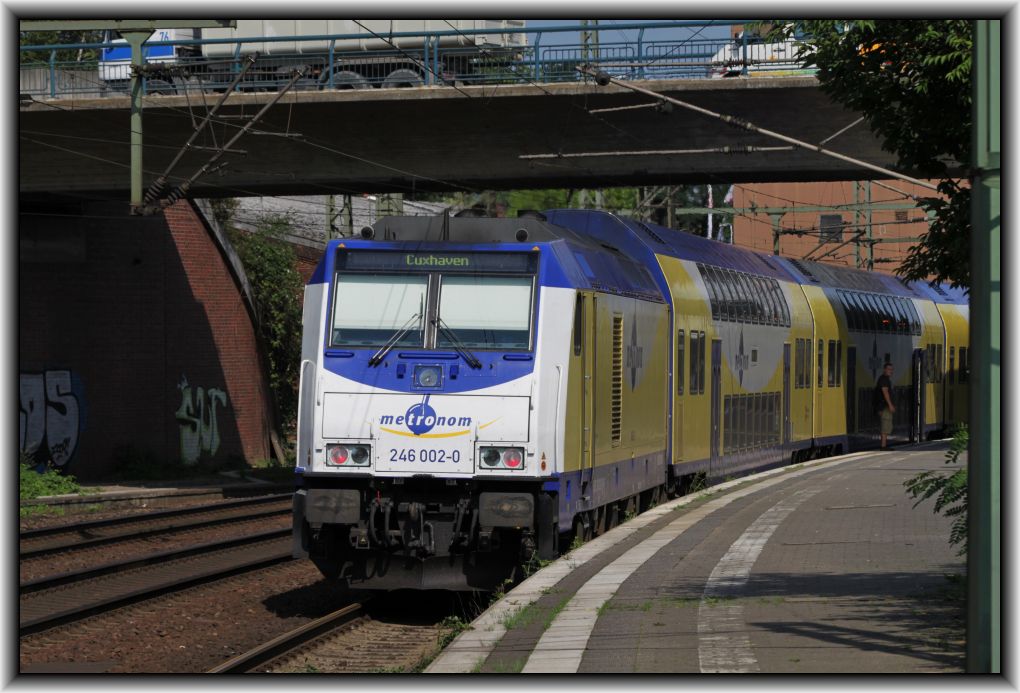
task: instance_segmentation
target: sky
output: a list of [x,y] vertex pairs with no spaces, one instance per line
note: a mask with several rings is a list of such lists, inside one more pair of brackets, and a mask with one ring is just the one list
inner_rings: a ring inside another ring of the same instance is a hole
[[[725,38],[729,36],[728,20],[717,20],[726,24],[715,26],[708,24],[713,20],[705,20],[705,27],[679,27],[645,30],[644,40],[683,40],[693,37],[711,39]],[[619,19],[599,19],[599,37],[601,43],[610,43],[627,41],[631,42],[637,39],[638,30],[634,29],[624,30],[612,28],[616,26],[634,23],[647,23],[665,20],[637,19],[633,20]],[[541,42],[543,46],[567,44],[580,44],[579,32],[558,32],[543,35]],[[569,27],[579,25],[580,20],[574,19],[557,20],[549,19],[529,20],[525,23],[529,30],[547,27]],[[529,43],[533,41],[529,36]]]

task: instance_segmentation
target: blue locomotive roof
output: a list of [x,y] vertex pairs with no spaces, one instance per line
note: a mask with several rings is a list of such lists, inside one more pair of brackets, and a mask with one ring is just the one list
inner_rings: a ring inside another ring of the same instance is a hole
[[[374,240],[350,239],[329,242],[326,255],[334,254],[338,248],[388,250],[470,252],[519,251],[536,246],[547,246],[556,262],[544,263],[539,278],[543,285],[585,288],[665,302],[669,289],[655,259],[659,254],[801,284],[865,291],[932,300],[939,303],[968,304],[966,291],[922,282],[907,282],[894,276],[792,258],[769,255],[653,224],[597,210],[558,209],[515,219],[497,219],[481,217],[387,217],[376,222]],[[309,283],[325,282],[328,261],[322,260]]]
[[327,282],[337,251],[375,250],[423,253],[466,253],[527,252],[534,248],[548,249],[548,261],[540,264],[539,280],[542,285],[590,289],[664,302],[665,298],[647,265],[613,244],[551,224],[540,218],[498,219],[473,217],[448,219],[444,225],[433,217],[387,217],[376,224],[374,231],[378,240],[358,239],[335,240],[328,243],[324,257],[309,280],[310,284]]
[[894,276],[804,260],[769,255],[653,224],[594,210],[549,210],[544,213],[550,222],[616,245],[622,250],[652,267],[657,265],[654,255],[659,254],[803,284],[865,291],[926,299],[939,303],[968,304],[967,293],[961,289],[953,289],[946,285],[904,281]]

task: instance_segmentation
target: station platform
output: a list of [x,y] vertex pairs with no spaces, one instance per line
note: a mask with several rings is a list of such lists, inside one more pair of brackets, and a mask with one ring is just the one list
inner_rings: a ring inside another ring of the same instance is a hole
[[665,502],[543,567],[491,605],[430,664],[425,673],[808,673],[879,674],[962,673],[965,667],[962,605],[948,597],[951,576],[965,574],[965,559],[948,543],[950,520],[934,513],[932,499],[915,506],[903,482],[925,470],[952,471],[945,461],[948,440],[882,451],[861,452],[777,469],[713,486],[705,491]]

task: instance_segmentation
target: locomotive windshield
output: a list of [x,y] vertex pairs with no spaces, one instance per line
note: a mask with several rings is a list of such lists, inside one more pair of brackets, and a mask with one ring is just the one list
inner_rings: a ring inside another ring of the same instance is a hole
[[441,281],[438,317],[454,336],[441,331],[437,335],[437,347],[455,347],[457,341],[470,348],[495,349],[527,349],[529,345],[532,301],[532,279],[528,277],[482,276],[444,276]]
[[340,346],[369,346],[382,345],[397,333],[407,329],[394,346],[421,347],[424,342],[424,309],[427,299],[428,275],[364,274],[338,275],[331,343]]
[[527,350],[532,346],[531,328],[538,257],[536,253],[356,251],[338,253],[330,346],[408,348]]

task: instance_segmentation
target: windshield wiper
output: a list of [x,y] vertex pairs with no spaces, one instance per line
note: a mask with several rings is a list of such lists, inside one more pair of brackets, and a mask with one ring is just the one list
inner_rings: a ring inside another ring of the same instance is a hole
[[456,336],[452,330],[443,322],[441,318],[437,317],[432,322],[452,343],[456,351],[463,357],[470,367],[478,369],[482,367],[481,363],[470,351]]
[[385,344],[369,359],[368,366],[374,366],[381,362],[386,355],[410,330],[417,320],[420,328],[420,319],[423,313],[415,313]]

